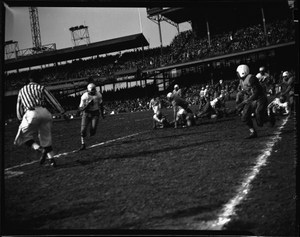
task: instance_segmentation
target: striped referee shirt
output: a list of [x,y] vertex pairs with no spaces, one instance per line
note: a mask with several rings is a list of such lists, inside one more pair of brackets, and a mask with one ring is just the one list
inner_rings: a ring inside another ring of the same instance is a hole
[[45,99],[47,100],[52,107],[58,111],[58,112],[63,113],[65,112],[61,105],[60,104],[49,90],[45,87],[36,83],[32,82],[27,85],[26,85],[19,91],[17,101],[17,118],[22,121],[23,116],[26,112],[28,110],[33,110],[35,107],[40,106],[44,106],[45,104]]

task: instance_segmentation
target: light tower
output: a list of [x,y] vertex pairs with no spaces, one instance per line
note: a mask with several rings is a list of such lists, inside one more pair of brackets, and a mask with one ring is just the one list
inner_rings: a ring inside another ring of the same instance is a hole
[[88,26],[79,25],[81,26],[77,26],[69,28],[69,29],[71,33],[71,39],[74,46],[78,46],[82,40],[83,41],[88,45],[89,43],[90,45],[90,39],[88,30]]
[[39,22],[38,12],[37,7],[29,7],[30,20],[32,37],[33,46],[33,50],[38,52],[42,50],[41,45],[42,47],[41,38]]

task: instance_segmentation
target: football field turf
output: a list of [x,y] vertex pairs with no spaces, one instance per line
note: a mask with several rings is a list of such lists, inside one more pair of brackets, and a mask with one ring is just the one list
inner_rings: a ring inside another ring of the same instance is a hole
[[[269,127],[267,123],[263,128],[258,128],[258,138],[251,140],[244,139],[250,133],[238,116],[231,116],[217,120],[198,120],[196,126],[185,128],[152,129],[152,111],[111,115],[100,121],[96,136],[87,139],[87,150],[78,152],[80,145],[80,119],[74,119],[69,122],[59,121],[53,123],[53,146],[58,166],[54,168],[47,164],[39,167],[37,153],[26,147],[17,147],[12,144],[17,131],[17,123],[5,126],[4,164],[5,168],[4,189],[4,208],[5,230],[19,233],[23,231],[50,230],[181,230],[185,231],[196,230],[249,231],[255,235],[295,236],[296,224],[296,215],[295,116],[278,117],[274,128]],[[172,109],[163,109],[163,113],[172,121]]]

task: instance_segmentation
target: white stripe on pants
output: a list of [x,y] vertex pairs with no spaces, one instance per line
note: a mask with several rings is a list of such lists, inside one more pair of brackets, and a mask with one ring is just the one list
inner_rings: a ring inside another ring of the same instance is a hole
[[35,110],[28,110],[24,115],[14,142],[15,145],[19,145],[19,146],[23,144],[27,141],[32,140],[37,133],[40,141],[40,145],[44,147],[47,147],[52,145],[52,137],[51,133],[52,123],[52,116],[50,112],[45,108],[41,107],[36,107]]

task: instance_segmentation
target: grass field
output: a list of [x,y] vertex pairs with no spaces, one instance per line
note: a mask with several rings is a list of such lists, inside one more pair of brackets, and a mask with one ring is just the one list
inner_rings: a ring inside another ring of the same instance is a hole
[[[17,147],[12,144],[17,131],[17,124],[8,124],[5,128],[4,164],[5,168],[4,191],[4,231],[9,234],[50,230],[97,230],[97,234],[103,231],[130,230],[148,231],[153,230],[162,231],[166,230],[181,234],[180,230],[185,231],[196,231],[199,235],[204,230],[220,230],[226,233],[239,233],[233,231],[249,231],[255,235],[295,236],[299,233],[296,229],[296,205],[295,126],[294,115],[277,118],[276,126],[272,129],[267,125],[258,129],[259,138],[252,140],[244,139],[250,131],[241,123],[239,116],[232,116],[215,121],[209,120],[198,121],[196,126],[188,128],[152,129],[152,111],[141,112],[108,116],[100,122],[96,136],[87,139],[88,150],[75,152],[80,146],[80,118],[69,121],[60,121],[53,123],[53,146],[58,166],[55,170],[48,164],[42,166],[38,165],[39,154],[26,147]],[[226,214],[227,221],[217,226],[212,225],[224,214],[223,209],[236,197],[240,198],[231,211]],[[172,111],[164,108],[163,113],[172,121]],[[265,163],[258,166],[259,159],[264,159]],[[255,176],[249,177],[255,171]]]

